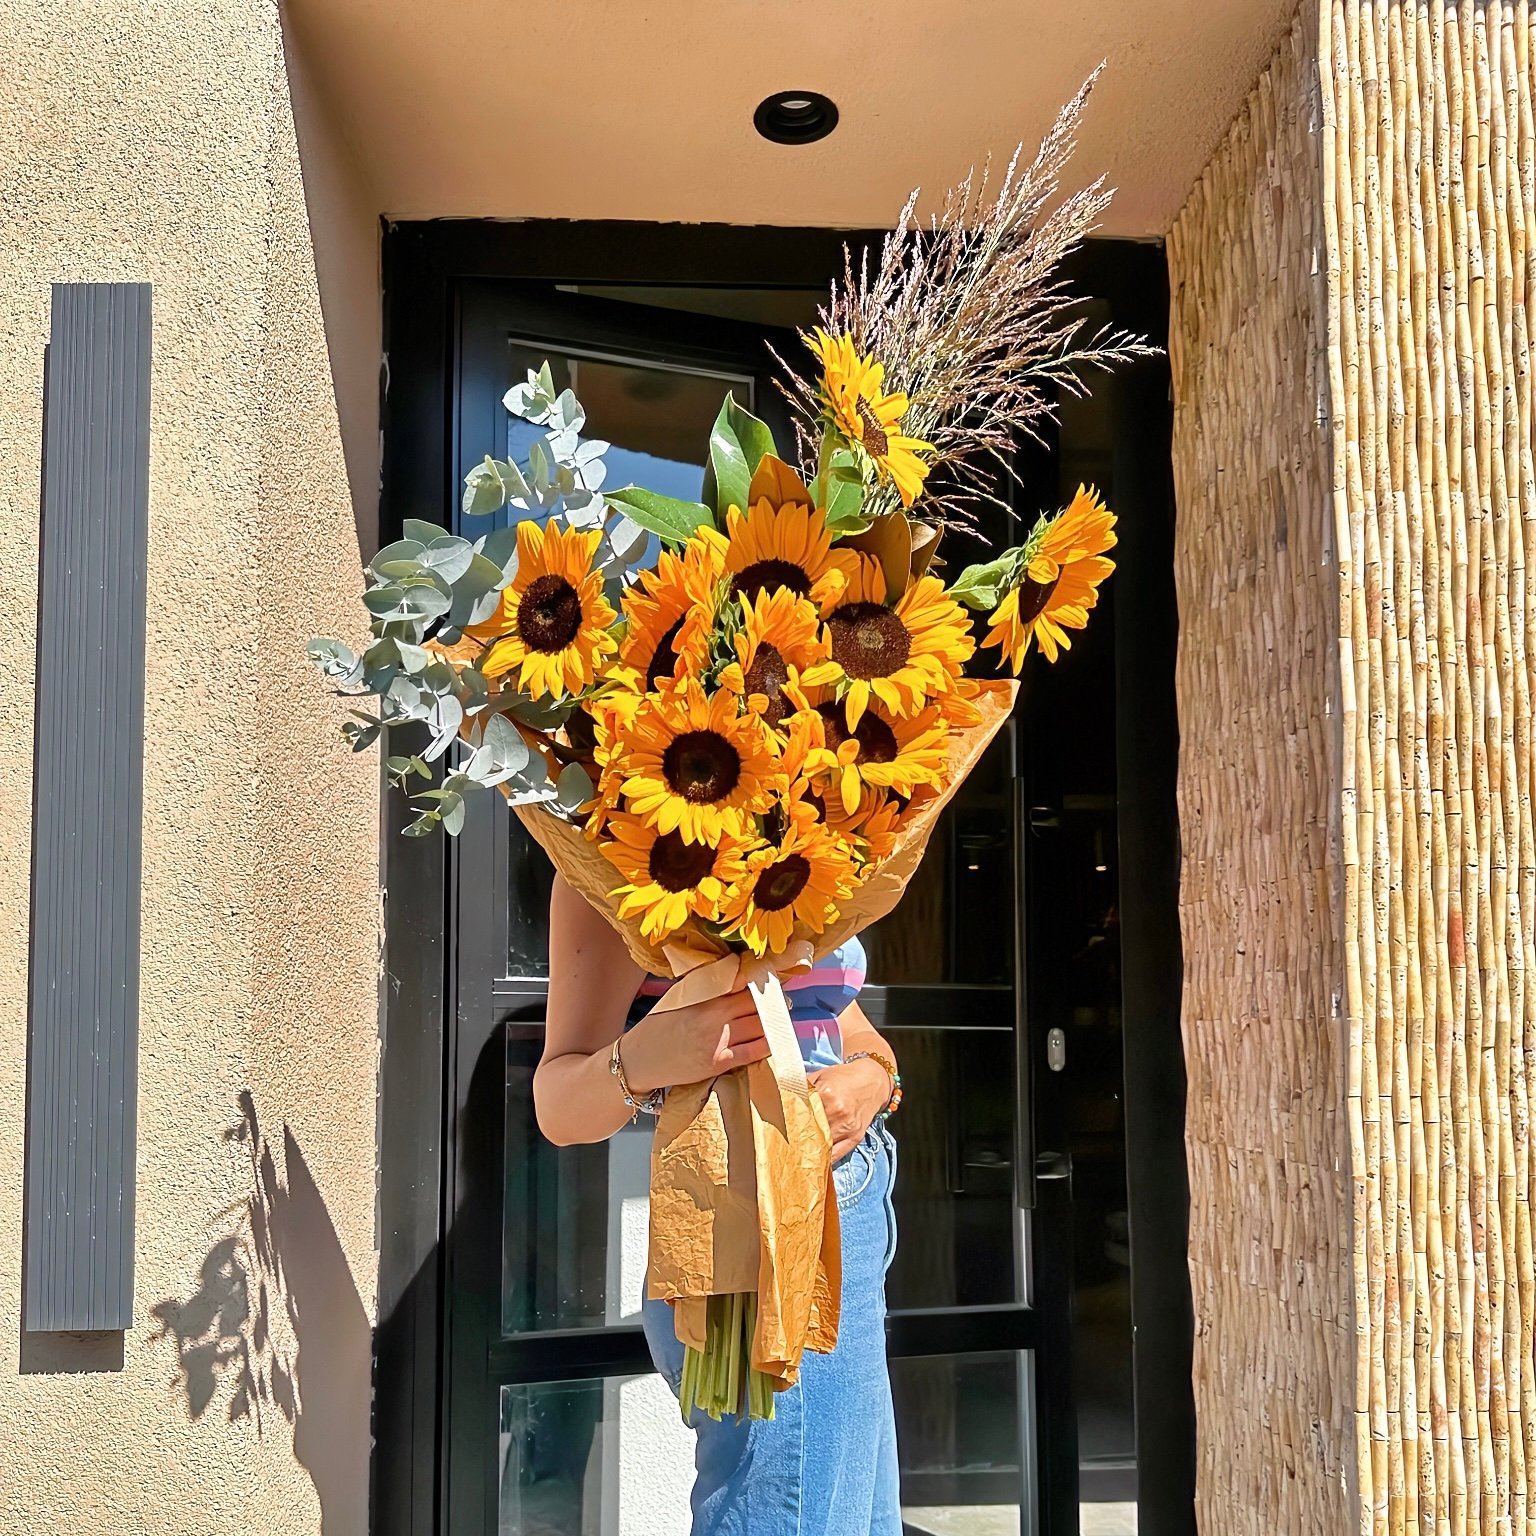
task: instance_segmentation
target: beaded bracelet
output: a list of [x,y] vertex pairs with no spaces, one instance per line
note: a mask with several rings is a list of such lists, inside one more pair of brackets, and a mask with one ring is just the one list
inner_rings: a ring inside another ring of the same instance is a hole
[[875,1118],[879,1120],[888,1120],[899,1108],[903,1097],[902,1080],[894,1062],[880,1053],[871,1051],[859,1051],[846,1058],[845,1064],[861,1059],[871,1059],[884,1070],[890,1078],[892,1086],[890,1095],[884,1107]]
[[625,1075],[620,1052],[622,1036],[614,1040],[609,1059],[609,1071],[617,1080],[625,1105],[631,1109],[632,1125],[640,1112],[652,1115],[659,1114],[664,1095],[659,1088],[637,1098],[632,1093]]

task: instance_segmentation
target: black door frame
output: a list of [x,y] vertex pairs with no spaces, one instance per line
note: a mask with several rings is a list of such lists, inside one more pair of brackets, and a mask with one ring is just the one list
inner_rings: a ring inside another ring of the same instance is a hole
[[[1142,1530],[1152,1536],[1192,1533],[1194,1415],[1189,1381],[1190,1325],[1177,968],[1169,973],[1169,924],[1177,957],[1177,834],[1173,799],[1172,588],[1170,490],[1153,475],[1135,561],[1121,566],[1117,623],[1157,626],[1159,645],[1128,629],[1118,696],[1123,781],[1136,789],[1121,819],[1128,1134],[1136,1137],[1130,1190],[1137,1342],[1137,1404]],[[433,1536],[446,1528],[442,1413],[445,1196],[451,1185],[445,1115],[448,1051],[459,1000],[453,996],[450,852],[441,838],[405,839],[401,798],[391,794],[385,815],[386,973],[380,1091],[379,1254],[371,1524],[378,1536]],[[383,240],[385,369],[381,541],[393,539],[407,516],[444,520],[456,458],[452,398],[456,289],[465,277],[521,278],[564,283],[666,283],[705,287],[818,288],[840,266],[842,246],[881,238],[827,230],[610,223],[435,221],[385,225]],[[1166,269],[1160,247],[1105,242],[1088,245],[1074,260],[1071,274],[1087,292],[1110,299],[1115,320],[1160,339],[1167,331]],[[1129,370],[1117,384],[1144,414],[1136,450],[1169,465],[1167,370],[1161,363]],[[957,1336],[945,1347],[974,1348],[990,1308],[945,1320]],[[990,1325],[1014,1333],[1019,1320],[993,1316]]]

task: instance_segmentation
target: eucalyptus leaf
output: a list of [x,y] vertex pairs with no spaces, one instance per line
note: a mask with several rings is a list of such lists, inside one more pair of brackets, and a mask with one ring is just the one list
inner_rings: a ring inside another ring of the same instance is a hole
[[496,768],[518,771],[527,763],[530,755],[529,748],[514,725],[503,714],[494,714],[487,720],[483,735],[483,749],[490,753]]
[[451,586],[457,583],[469,568],[475,555],[473,545],[467,540],[451,535],[436,541],[424,551],[421,560],[422,565]]
[[319,665],[325,676],[338,680],[353,681],[359,666],[358,659],[349,647],[337,640],[326,638],[317,638],[308,642],[305,653]]
[[686,541],[700,526],[710,525],[714,522],[709,508],[703,504],[664,496],[637,486],[631,486],[607,494],[608,503],[616,506],[633,522],[668,542],[679,543]]
[[579,763],[572,762],[563,768],[556,783],[556,798],[561,808],[571,814],[593,798],[593,786],[586,769]]
[[442,813],[442,824],[445,831],[451,836],[458,836],[462,830],[465,819],[465,803],[462,797],[457,797],[450,803],[445,804]]
[[436,539],[446,536],[450,531],[441,525],[425,520],[406,518],[402,530],[405,539],[416,541],[424,547],[430,544]]
[[431,663],[431,653],[419,646],[403,643],[396,643],[401,664],[408,673],[419,673]]
[[517,524],[493,529],[477,542],[476,548],[482,555],[499,569],[503,580],[509,580],[515,575],[517,554]]
[[425,812],[414,821],[403,828],[402,835],[414,837],[419,837],[430,835],[437,825],[440,819],[438,811],[433,810]]

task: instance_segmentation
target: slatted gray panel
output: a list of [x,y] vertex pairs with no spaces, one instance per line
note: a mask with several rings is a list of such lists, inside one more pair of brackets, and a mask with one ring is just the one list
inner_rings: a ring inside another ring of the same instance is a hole
[[132,1317],[146,545],[147,539],[151,290],[148,284],[58,284],[53,289],[46,390],[36,726],[24,1328],[33,1331],[113,1330],[129,1327]]

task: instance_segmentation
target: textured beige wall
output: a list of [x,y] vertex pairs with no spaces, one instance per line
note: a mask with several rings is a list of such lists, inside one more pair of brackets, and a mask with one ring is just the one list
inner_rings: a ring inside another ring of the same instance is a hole
[[[0,581],[9,620],[0,632],[0,818],[0,964],[13,980],[0,1007],[0,1533],[361,1533],[366,1527],[369,1319],[373,1299],[377,876],[377,766],[339,748],[335,714],[300,656],[309,634],[352,628],[360,549],[375,524],[377,304],[375,204],[309,94],[295,90],[306,156],[322,194],[307,209],[281,26],[268,0],[201,5],[0,0],[9,65],[0,82],[0,508]],[[151,280],[154,316],[135,1326],[121,1339],[21,1339],[19,1298],[35,621],[42,370],[51,280]]]
[[1181,740],[1179,796],[1184,855],[1182,894],[1191,1212],[1190,1267],[1196,1316],[1197,1508],[1203,1536],[1340,1536],[1351,1527],[1354,1442],[1344,1037],[1339,1011],[1344,959],[1337,842],[1338,566],[1331,520],[1320,132],[1316,103],[1315,27],[1299,21],[1272,61],[1173,228],[1169,242],[1180,646],[1177,671]]

